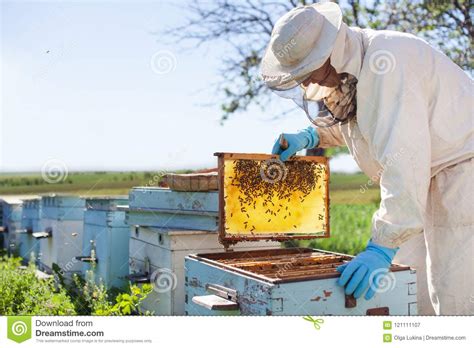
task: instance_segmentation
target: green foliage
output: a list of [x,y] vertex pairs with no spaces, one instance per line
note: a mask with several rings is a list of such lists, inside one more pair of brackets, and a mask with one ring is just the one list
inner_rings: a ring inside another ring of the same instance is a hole
[[339,155],[342,154],[348,154],[349,152],[348,148],[345,146],[341,147],[336,147],[328,148],[324,149],[324,156],[330,157],[334,157]]
[[112,294],[118,290],[112,290],[108,293],[104,285],[101,281],[96,281],[93,269],[86,272],[85,279],[76,274],[73,277],[72,285],[67,287],[70,295],[73,300],[74,305],[78,314],[83,315],[121,316],[126,315],[146,315],[150,313],[141,311],[140,305],[152,290],[151,284],[144,284],[141,288],[135,285],[130,284],[128,292],[117,294],[114,300],[110,300]]
[[[55,276],[47,279],[39,279],[36,274],[36,269],[33,262],[26,266],[21,266],[21,258],[3,256],[0,260],[0,315],[109,315],[113,316],[132,315],[148,315],[150,312],[143,312],[140,308],[141,304],[152,290],[152,284],[146,284],[141,287],[130,285],[128,291],[120,293],[116,289],[108,292],[103,284],[95,281],[93,270],[86,272],[86,280],[74,274],[72,282],[68,282],[57,267],[54,267]],[[118,292],[116,296],[111,295]],[[113,300],[108,299],[113,296]]]
[[129,293],[123,293],[118,295],[115,300],[115,304],[99,307],[101,308],[96,308],[93,314],[96,315],[112,315],[116,316],[129,315],[147,315],[151,313],[147,312],[142,312],[140,309],[140,305],[143,301],[153,289],[151,284],[145,284],[141,287],[134,285],[130,285]]
[[94,313],[97,308],[101,308],[109,305],[107,292],[103,284],[96,284],[94,280],[92,271],[88,271],[85,279],[75,273],[73,276],[72,283],[66,287],[70,296],[73,300],[74,305],[79,315],[90,315]]
[[46,279],[38,279],[35,273],[35,266],[31,263],[26,267],[21,267],[21,258],[13,258],[3,257],[0,261],[0,315],[72,315],[76,314],[73,304],[63,288],[61,286],[57,287],[52,278]]

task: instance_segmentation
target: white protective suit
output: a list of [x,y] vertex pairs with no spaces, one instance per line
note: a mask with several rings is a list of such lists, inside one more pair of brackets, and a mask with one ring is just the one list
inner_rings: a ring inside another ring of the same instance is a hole
[[398,32],[351,28],[342,23],[331,57],[331,63],[338,73],[348,72],[357,78],[357,117],[346,124],[318,129],[321,148],[346,145],[362,170],[375,182],[379,182],[381,190],[381,204],[372,221],[372,238],[375,243],[388,247],[402,247],[395,261],[416,266],[418,275],[418,314],[474,315],[474,218],[473,159],[474,151],[473,136],[474,84],[467,74],[442,53],[415,36]]

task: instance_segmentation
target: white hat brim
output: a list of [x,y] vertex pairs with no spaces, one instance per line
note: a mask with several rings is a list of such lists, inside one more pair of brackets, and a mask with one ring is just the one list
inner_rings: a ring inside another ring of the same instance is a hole
[[329,1],[324,3],[317,3],[309,6],[313,7],[323,16],[324,20],[319,38],[310,52],[303,60],[294,65],[288,66],[282,66],[269,45],[266,50],[262,59],[261,68],[261,76],[266,85],[271,88],[284,88],[285,84],[291,87],[293,81],[298,80],[322,66],[330,56],[340,27],[342,22],[342,13],[340,7],[336,4]]

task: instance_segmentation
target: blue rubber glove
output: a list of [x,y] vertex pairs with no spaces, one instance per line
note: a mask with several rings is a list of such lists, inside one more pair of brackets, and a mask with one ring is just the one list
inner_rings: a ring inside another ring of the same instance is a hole
[[365,299],[368,300],[372,298],[377,291],[377,286],[380,282],[380,278],[386,275],[394,257],[399,248],[393,249],[381,246],[369,241],[365,250],[356,256],[353,260],[346,264],[340,266],[336,269],[342,274],[338,281],[338,285],[345,286],[345,293],[350,296],[352,293],[355,298],[359,298],[366,290]]
[[289,158],[294,155],[299,151],[303,149],[313,148],[317,146],[319,142],[319,136],[317,132],[315,127],[311,126],[295,134],[289,134],[283,133],[283,137],[288,143],[288,148],[284,151],[280,146],[278,138],[274,145],[272,150],[272,154],[276,154],[280,155],[280,159],[285,162]]

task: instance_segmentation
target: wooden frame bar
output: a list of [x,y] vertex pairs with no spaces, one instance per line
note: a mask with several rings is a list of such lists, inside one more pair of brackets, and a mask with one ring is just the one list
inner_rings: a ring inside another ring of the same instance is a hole
[[326,211],[325,222],[326,229],[323,234],[319,231],[314,233],[296,234],[297,233],[262,234],[258,234],[233,235],[227,234],[225,228],[226,224],[224,186],[224,174],[225,162],[231,160],[247,160],[264,161],[274,159],[279,159],[278,155],[242,153],[231,153],[217,152],[213,154],[218,157],[218,167],[219,211],[219,241],[226,249],[231,245],[243,241],[248,241],[269,240],[276,241],[305,240],[319,238],[330,238],[330,210],[329,187],[329,180],[330,176],[329,161],[328,157],[318,156],[294,156],[288,161],[309,161],[318,163],[324,165],[326,171],[327,181],[325,191],[325,207]]
[[[277,284],[298,281],[334,278],[338,278],[341,274],[336,271],[336,267],[342,263],[328,264],[324,267],[317,269],[305,269],[305,267],[296,266],[289,272],[273,272],[269,274],[264,271],[245,269],[231,263],[224,263],[223,260],[237,260],[242,261],[243,258],[251,259],[254,258],[270,258],[273,256],[277,256],[282,259],[287,259],[291,264],[292,255],[318,253],[322,256],[339,256],[343,262],[348,262],[352,260],[353,256],[340,253],[326,251],[318,249],[302,248],[288,248],[286,249],[272,249],[264,250],[234,251],[219,253],[190,254],[188,257],[221,269],[225,269],[242,275],[263,281],[273,284]],[[404,265],[392,264],[390,268],[390,272],[397,272],[411,269]]]

